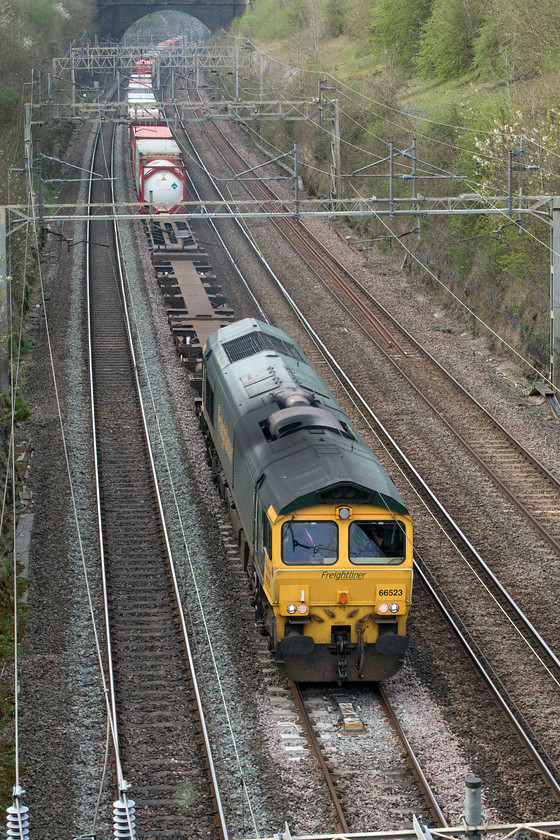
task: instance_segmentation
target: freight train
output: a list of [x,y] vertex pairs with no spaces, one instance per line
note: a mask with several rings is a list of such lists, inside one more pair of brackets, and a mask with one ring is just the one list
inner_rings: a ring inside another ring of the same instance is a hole
[[[266,636],[280,666],[290,679],[313,682],[380,681],[397,672],[407,650],[406,624],[411,602],[413,573],[411,518],[395,486],[301,350],[284,332],[250,318],[236,323],[204,253],[187,223],[153,222],[147,230],[154,266],[167,307],[168,321],[180,355],[201,398],[201,423],[205,431],[209,460],[230,511],[253,592],[256,624]],[[156,210],[180,206],[157,179],[159,172],[185,184],[180,153],[167,126],[146,112],[144,119],[134,121],[131,128],[133,166],[140,201]],[[130,87],[141,94],[151,71],[145,59]]]
[[252,318],[225,325],[208,338],[203,348],[202,417],[209,455],[238,535],[244,565],[252,581],[256,620],[285,674],[294,680],[315,682],[380,681],[397,672],[407,649],[406,625],[411,601],[413,575],[412,520],[395,486],[298,345],[282,331]]

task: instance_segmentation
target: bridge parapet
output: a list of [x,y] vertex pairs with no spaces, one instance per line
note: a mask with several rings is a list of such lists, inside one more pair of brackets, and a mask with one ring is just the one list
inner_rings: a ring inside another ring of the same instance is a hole
[[203,23],[212,31],[228,27],[236,16],[242,15],[248,7],[250,0],[188,0],[184,2],[161,0],[107,0],[97,0],[98,16],[102,37],[120,40],[124,33],[131,25],[144,16],[161,11],[178,11],[192,16]]

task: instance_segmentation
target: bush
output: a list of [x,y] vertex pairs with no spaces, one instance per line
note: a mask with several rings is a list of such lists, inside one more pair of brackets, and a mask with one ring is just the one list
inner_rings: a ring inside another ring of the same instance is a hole
[[546,0],[534,0],[530,4],[523,0],[490,0],[481,30],[475,44],[474,58],[476,66],[484,75],[497,77],[507,82],[531,78],[545,71],[549,65],[556,64],[560,53],[557,34],[560,28],[560,5]]
[[418,66],[426,75],[449,79],[458,77],[471,68],[474,55],[474,43],[483,21],[484,7],[482,0],[434,0],[431,14],[422,31],[418,59]]
[[371,41],[375,53],[382,59],[387,54],[395,66],[404,71],[413,70],[419,47],[419,39],[422,28],[429,15],[431,5],[430,0],[374,0],[372,11],[372,20],[373,26]]

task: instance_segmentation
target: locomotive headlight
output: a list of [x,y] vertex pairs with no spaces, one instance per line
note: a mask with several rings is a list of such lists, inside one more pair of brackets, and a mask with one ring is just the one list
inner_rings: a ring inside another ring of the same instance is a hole
[[286,609],[288,613],[288,614],[292,615],[296,613],[297,609],[296,605],[292,603],[287,605]]
[[340,508],[339,511],[339,517],[344,520],[348,519],[350,516],[350,509],[348,508]]
[[307,611],[307,606],[305,603],[301,602],[297,607],[297,612],[300,614],[305,614]]
[[395,603],[392,603],[389,608],[390,612],[393,613],[397,613],[399,610],[399,604]]
[[389,608],[387,604],[385,603],[381,603],[377,605],[377,610],[380,614],[384,614],[388,612]]

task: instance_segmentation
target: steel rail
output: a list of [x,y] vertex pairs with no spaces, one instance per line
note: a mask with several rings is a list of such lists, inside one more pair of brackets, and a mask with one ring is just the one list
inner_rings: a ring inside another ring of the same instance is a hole
[[[290,216],[270,219],[280,234],[290,243],[290,236],[296,238],[326,273],[336,282],[339,287],[343,288],[339,274],[333,271],[327,259],[322,259],[318,249],[312,248],[306,240],[298,222]],[[371,311],[348,286],[343,289],[367,322],[387,346],[392,346],[404,353],[404,349],[398,345],[394,337]],[[233,172],[232,158],[234,158],[247,168],[248,164],[230,142],[217,125],[210,123],[214,132],[210,132],[209,125],[205,123],[203,128],[218,153]],[[250,195],[262,198],[265,202],[272,196],[274,201],[279,201],[282,209],[288,209],[262,179],[248,178],[240,176],[239,180]],[[310,262],[300,252],[300,256],[321,282],[325,283],[324,278]],[[211,135],[212,133],[219,138],[225,151],[221,151]]]
[[[386,308],[382,306],[354,275],[343,266],[334,255],[329,255],[341,271],[358,286],[363,293],[373,302],[413,346],[415,350],[432,363],[438,370],[460,393],[474,404],[477,408],[520,454],[560,493],[560,481],[534,456],[471,394],[421,344],[414,337]],[[453,427],[429,399],[423,394],[393,357],[385,353],[388,360],[398,369],[401,374],[430,408],[448,427],[479,464],[490,478],[495,482],[515,506],[530,520],[532,524],[554,550],[560,553],[560,542],[552,537],[545,528],[527,509],[519,499],[484,462],[461,435]],[[318,240],[312,232],[305,228],[307,235],[315,241],[318,247],[326,250],[324,245]]]
[[[335,374],[357,401],[356,405],[360,405],[381,432],[391,448],[412,473],[423,489],[430,497],[448,522],[467,544],[469,543],[467,538],[392,437],[348,376],[313,329],[287,291],[282,287],[283,292],[292,309]],[[428,580],[417,558],[416,561],[416,570],[477,668],[498,704],[504,712],[520,741],[544,777],[555,798],[560,802],[560,784],[542,757],[500,693],[493,680],[482,664],[466,638]],[[560,771],[555,767],[557,776],[560,777]]]
[[[109,604],[102,521],[103,521],[101,501],[99,454],[97,444],[97,426],[96,405],[94,384],[92,322],[90,282],[91,272],[91,219],[87,222],[86,233],[86,311],[88,338],[88,363],[90,398],[90,405],[92,425],[92,440],[98,535],[103,597],[103,612],[105,624],[109,686],[110,725],[116,764],[118,786],[120,790],[123,780],[118,737],[118,728],[116,714],[116,704],[109,613]],[[91,170],[93,171],[94,163],[102,131],[102,127],[100,122],[92,156]],[[93,176],[89,183],[89,193],[90,199],[93,186]]]
[[314,731],[313,725],[309,719],[300,688],[296,682],[289,680],[288,682],[290,690],[304,733],[322,773],[327,785],[336,816],[336,825],[337,831],[344,833],[348,832],[349,828],[347,824],[344,812],[333,782],[331,774]]
[[[335,374],[357,401],[356,405],[360,405],[381,432],[391,448],[412,473],[423,489],[430,497],[448,522],[468,545],[468,539],[435,495],[381,422],[362,395],[308,322],[286,290],[283,291],[296,315]],[[427,587],[430,593],[462,643],[497,702],[506,715],[520,741],[541,772],[557,800],[560,801],[560,784],[545,762],[504,699],[490,676],[454,620],[429,582],[419,562],[416,558],[416,570]],[[555,767],[558,778],[560,773]]]
[[[189,666],[191,688],[196,701],[199,725],[205,747],[206,761],[218,825],[218,834],[222,840],[228,840],[228,830],[219,788],[216,769],[209,738],[202,700],[199,688],[180,595],[177,576],[163,509],[140,383],[128,309],[117,222],[113,220],[116,245],[117,265],[125,323],[142,421],[145,440],[159,513],[161,528],[164,539],[181,626],[183,643]],[[96,498],[100,555],[101,560],[104,610],[110,691],[111,722],[118,782],[120,792],[124,782],[118,742],[117,708],[112,660],[112,650],[104,543],[102,525],[103,519],[99,475],[99,465],[96,438],[97,425],[93,379],[93,363],[91,317],[89,294],[90,262],[88,246],[87,252],[88,342],[93,434]],[[111,153],[111,166],[115,165],[112,148]],[[91,242],[89,224],[87,238]],[[90,181],[90,191],[93,185],[93,177]],[[100,126],[96,147],[101,133]],[[114,191],[114,180],[111,186]]]
[[[319,252],[320,264],[326,265],[327,261],[321,257],[321,251],[325,251],[340,270],[354,281],[391,320],[395,327],[404,333],[418,351],[428,358],[447,379],[465,396],[505,435],[509,442],[517,448],[551,481],[555,483],[560,493],[560,483],[538,460],[534,459],[510,433],[473,397],[463,387],[452,375],[407,332],[385,308],[380,305],[362,285],[325,247],[315,236],[303,226],[297,231],[297,223],[291,219],[282,220],[287,226],[296,228],[297,237],[311,254],[311,247],[306,241],[301,229],[305,230],[316,245]],[[390,363],[397,368],[407,383],[422,399],[455,436],[471,456],[506,496],[515,504],[553,548],[560,552],[560,543],[551,536],[543,525],[539,522],[500,478],[486,463],[405,372],[394,357],[378,344],[379,349]],[[504,587],[481,556],[455,522],[448,517],[453,529],[458,533],[482,570],[488,577],[506,603],[523,625],[534,641],[545,653],[560,674],[560,660],[520,607]],[[363,323],[349,310],[345,307],[359,327],[364,329]],[[231,147],[237,158],[245,164],[246,163],[237,150]],[[231,145],[218,127],[217,132],[230,147]],[[316,272],[316,276],[327,286],[321,274]],[[406,350],[402,349],[403,354],[407,355]],[[271,191],[267,184],[266,189]]]
[[[371,310],[343,280],[339,271],[333,270],[329,252],[323,246],[319,247],[309,242],[306,236],[307,229],[297,220],[290,216],[269,219],[284,239],[294,246],[290,238],[298,240],[299,247],[304,249],[312,259],[345,294],[382,341],[387,347],[391,347],[406,355],[406,351],[399,343],[396,338],[375,315]],[[249,193],[258,193],[266,202],[272,195],[275,200],[282,201],[274,193],[271,187],[262,180],[251,179],[240,176],[238,179]],[[218,126],[214,124],[213,129],[228,150],[226,155],[222,154],[215,144],[215,148],[233,172],[232,160],[235,158],[245,166],[247,163],[226,137]],[[324,276],[305,257],[300,249],[299,255],[324,285],[327,285]],[[354,320],[363,328],[363,324],[353,315]],[[208,125],[204,128],[208,133]]]
[[[290,215],[279,218],[271,218],[272,223],[286,240],[290,242],[290,236],[295,237],[312,258],[346,293],[354,305],[387,346],[393,346],[401,352],[407,352],[395,341],[395,337],[347,285],[343,285],[339,272],[333,271],[329,253],[316,239],[312,246],[306,238],[307,229]],[[229,140],[218,125],[211,123],[213,136],[218,137],[225,153],[219,149],[206,123],[204,129],[215,148],[251,197],[256,198],[260,197],[266,202],[270,200],[280,203],[280,207],[286,211],[287,207],[268,184],[261,178],[249,177],[254,170],[248,169],[249,164]],[[324,284],[324,278],[317,270],[300,252],[300,256]],[[243,173],[238,175],[234,172],[232,160],[238,161],[244,169]]]
[[[427,779],[421,768],[413,749],[382,686],[378,684],[376,688],[382,706],[388,718],[390,723],[404,747],[408,765],[416,781],[430,813],[438,827],[447,827],[447,822]],[[309,718],[301,690],[298,684],[291,680],[288,684],[306,738],[324,776],[335,810],[337,822],[337,830],[344,833],[348,832],[348,827],[343,810],[326,761],[315,733],[314,728]]]
[[[228,840],[229,836],[225,814],[220,793],[215,763],[209,737],[202,699],[198,682],[179,586],[176,567],[171,546],[155,463],[139,375],[127,301],[126,287],[121,254],[120,241],[117,220],[113,221],[117,250],[117,259],[123,309],[138,398],[147,450],[165,546],[181,627],[183,642],[188,662],[191,687],[195,697],[199,725],[204,744],[206,763],[211,785],[213,797],[218,817],[218,830],[221,840]],[[112,178],[111,187],[113,199],[114,195],[115,182]]]
[[532,741],[503,696],[466,637],[430,582],[420,562],[416,559],[416,570],[442,614],[447,620],[456,636],[461,643],[490,690],[500,708],[506,716],[521,744],[537,766],[544,777],[556,800],[560,803],[560,784],[534,745]]
[[408,762],[411,770],[421,790],[432,817],[439,828],[447,828],[448,824],[440,808],[436,798],[426,777],[422,770],[412,747],[391,704],[388,696],[382,684],[377,684],[376,689],[378,693],[385,711],[398,736],[405,748]]
[[[208,222],[211,226],[233,267],[240,278],[247,293],[255,305],[264,321],[269,322],[268,317],[252,291],[246,278],[220,233],[213,218],[202,219]],[[235,222],[241,234],[255,254],[257,258],[271,275],[274,276],[274,272],[265,259],[248,233],[235,216],[231,215],[227,219]],[[201,168],[205,172],[213,187],[223,201],[222,194],[214,180],[205,167],[196,147],[191,143],[191,148]],[[190,188],[198,201],[203,202],[187,168],[187,176]],[[184,124],[179,120],[182,129],[186,137],[188,137]],[[172,130],[171,122],[166,117],[168,126]],[[182,143],[178,141],[183,151],[187,152]]]

